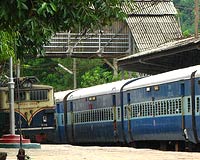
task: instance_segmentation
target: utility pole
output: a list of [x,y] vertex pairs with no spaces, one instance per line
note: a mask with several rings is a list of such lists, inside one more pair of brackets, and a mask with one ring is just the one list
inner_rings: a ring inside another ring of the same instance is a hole
[[9,83],[9,88],[10,98],[9,96],[10,100],[10,133],[11,135],[15,135],[15,118],[14,103],[14,88],[13,73],[13,60],[11,56],[10,59],[10,79],[8,85]]
[[199,16],[199,0],[195,0],[195,38],[198,38],[198,30]]
[[74,82],[74,89],[78,88],[77,87],[77,81],[76,68],[76,60],[77,59],[73,58],[73,71],[72,71],[61,64],[59,64],[57,65],[66,71],[71,74],[73,74]]
[[76,66],[76,58],[73,58],[73,68],[74,82],[74,89],[78,88],[77,87],[77,80],[76,69],[77,71]]

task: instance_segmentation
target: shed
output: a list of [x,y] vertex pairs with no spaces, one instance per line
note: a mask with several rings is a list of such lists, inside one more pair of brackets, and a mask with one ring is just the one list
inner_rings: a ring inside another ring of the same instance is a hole
[[[124,11],[129,15],[126,20],[122,22],[115,22],[110,26],[105,27],[100,31],[93,33],[88,32],[84,36],[79,33],[72,33],[68,32],[58,33],[50,39],[50,44],[44,47],[46,51],[46,57],[57,57],[92,58],[119,58],[134,54],[143,51],[158,47],[160,45],[182,37],[181,30],[178,24],[176,17],[177,13],[172,1],[168,0],[161,0],[157,1],[147,0],[136,0],[130,4],[129,8],[128,6],[123,6]],[[130,10],[130,5],[133,8]]]

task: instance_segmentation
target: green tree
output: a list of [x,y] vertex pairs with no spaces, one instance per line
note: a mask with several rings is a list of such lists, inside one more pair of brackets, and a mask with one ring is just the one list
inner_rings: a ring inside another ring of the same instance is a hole
[[191,35],[192,34],[194,34],[194,0],[175,0],[173,1],[174,3],[176,8],[177,8],[179,15],[181,26],[183,33],[184,36],[187,37]]
[[11,56],[14,55],[14,50],[13,46],[12,42],[13,44],[12,34],[11,36],[8,32],[0,31],[0,63],[5,61],[6,60]]
[[[73,89],[73,75],[70,74],[58,66],[58,62],[59,63],[71,70],[73,70],[73,59],[69,58],[62,59],[58,58],[52,59],[48,58],[42,59],[44,58],[40,58],[38,59],[26,60],[24,64],[21,68],[22,68],[21,76],[31,76],[36,75],[42,84],[47,84],[53,86],[55,91],[65,90],[69,89]],[[82,82],[81,76],[86,73],[86,72],[92,68],[95,68],[96,66],[100,66],[104,63],[101,60],[97,59],[89,59],[91,60],[85,59],[77,59],[77,86],[81,88],[81,80]]]
[[[100,28],[104,25],[111,23],[113,19],[122,19],[127,15],[121,10],[122,0],[105,0],[107,1],[99,0],[47,0],[10,0],[8,1],[0,1],[0,30],[5,31],[13,35],[16,42],[16,53],[18,58],[25,58],[26,54],[31,54],[35,55],[39,54],[43,54],[43,45],[48,42],[48,41],[53,34],[60,31],[82,31],[83,35],[89,29],[93,30],[94,29]],[[125,0],[124,3],[128,3],[128,0]]]
[[[113,76],[113,75],[112,71],[108,68],[106,68],[102,65],[96,67],[91,70],[87,71],[83,76],[82,74],[81,81],[81,87],[89,87],[95,85],[107,83],[119,80],[123,79],[122,78],[126,79],[134,77],[137,77],[136,73],[134,72],[130,75],[127,71],[123,72],[125,73],[119,72],[118,76]],[[123,73],[123,76],[122,75]]]

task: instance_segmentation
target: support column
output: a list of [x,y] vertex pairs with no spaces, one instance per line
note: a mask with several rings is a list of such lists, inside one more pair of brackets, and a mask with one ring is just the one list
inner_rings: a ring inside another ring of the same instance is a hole
[[10,92],[9,96],[10,100],[9,106],[10,104],[10,134],[15,135],[15,118],[14,103],[14,88],[13,73],[13,60],[11,56],[10,58],[10,79],[8,84],[9,86],[9,94]]
[[77,80],[76,69],[77,71],[76,66],[76,58],[74,58],[73,61],[73,67],[74,81],[74,89],[78,88],[77,87]]
[[118,70],[117,59],[115,58],[114,57],[113,61],[114,75],[114,76],[118,76]]

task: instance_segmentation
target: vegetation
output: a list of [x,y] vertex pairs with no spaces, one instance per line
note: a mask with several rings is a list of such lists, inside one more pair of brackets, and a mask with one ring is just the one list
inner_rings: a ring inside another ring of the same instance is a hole
[[[89,30],[100,28],[104,25],[111,23],[113,19],[122,19],[127,16],[120,10],[121,0],[109,0],[105,1],[97,0],[85,0],[81,1],[65,0],[51,0],[47,1],[43,0],[12,0],[8,1],[0,1],[0,65],[4,63],[7,58],[16,53],[16,58],[20,58],[22,61],[21,76],[36,75],[43,84],[53,85],[56,91],[69,89],[73,89],[73,75],[71,75],[58,66],[58,62],[72,70],[73,59],[35,59],[36,55],[43,54],[43,45],[47,43],[49,39],[55,32],[71,30],[75,32],[80,30],[83,34]],[[110,82],[116,80],[121,79],[121,72],[118,77],[113,77],[112,69],[107,65],[105,65],[103,61],[99,60],[77,59],[77,79],[78,87],[85,87],[97,84]],[[174,0],[175,6],[178,10],[180,20],[182,29],[184,35],[188,36],[194,33],[194,0]],[[125,73],[125,78],[129,77],[128,73]]]
[[[120,1],[122,0],[108,0],[104,1],[100,0],[85,0],[81,1],[67,0],[47,0],[49,1],[41,0],[12,0],[8,1],[0,1],[0,38],[0,51],[1,59],[0,63],[5,60],[11,55],[15,56],[17,59],[21,59],[21,63],[28,58],[35,58],[39,54],[43,54],[43,47],[48,41],[53,34],[57,32],[62,31],[82,32],[83,35],[89,30],[101,29],[102,26],[111,24],[113,20],[126,18],[126,14],[121,10],[121,5],[125,3],[129,4],[129,0]],[[53,71],[57,70],[52,65],[56,65],[55,64],[54,60],[43,60],[39,59],[31,62],[33,66],[38,65],[42,63],[46,63],[47,67],[51,65],[50,69],[45,67],[41,70],[40,74],[35,74],[39,72],[32,72],[32,73],[42,78],[42,83],[48,83],[52,81],[52,79],[56,79],[58,85],[61,78]],[[28,72],[30,74],[31,65],[27,64],[29,65],[24,65],[24,73]],[[69,82],[64,78],[66,82]],[[59,86],[56,88],[60,88]]]
[[[21,75],[24,76],[29,76],[36,75],[37,77],[41,82],[41,83],[50,85],[54,86],[56,92],[57,91],[71,89],[73,89],[73,75],[70,74],[58,66],[58,63],[62,64],[69,69],[73,71],[73,60],[69,58],[67,59],[59,59],[39,58],[41,59],[33,60],[29,60],[22,66],[22,70]],[[77,86],[80,87],[84,87],[80,85],[82,80],[81,76],[86,72],[92,68],[96,68],[94,67],[103,65],[101,60],[89,60],[77,59]]]
[[[92,30],[95,29],[100,28],[104,25],[111,23],[113,19],[122,19],[127,15],[121,10],[122,0],[109,0],[105,1],[99,0],[86,0],[82,1],[66,0],[47,0],[49,1],[41,0],[10,0],[8,1],[0,1],[0,31],[2,31],[10,34],[15,41],[15,51],[17,58],[26,58],[28,54],[38,55],[43,53],[43,45],[48,42],[48,41],[53,34],[60,31],[82,31],[83,35],[88,29]],[[128,3],[126,0],[124,3]]]
[[175,6],[178,11],[179,15],[178,15],[180,19],[181,26],[183,33],[184,37],[185,35],[186,37],[191,35],[194,34],[194,0],[175,0],[173,1],[175,5]]

